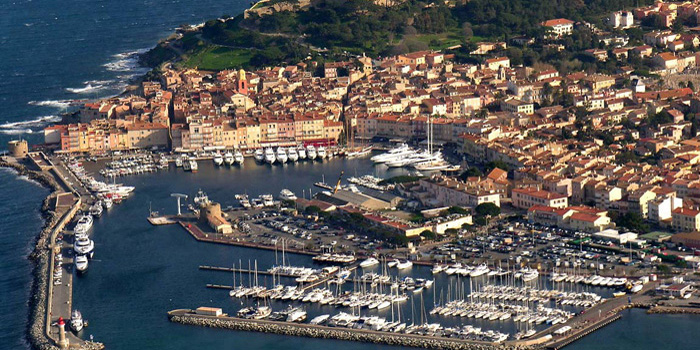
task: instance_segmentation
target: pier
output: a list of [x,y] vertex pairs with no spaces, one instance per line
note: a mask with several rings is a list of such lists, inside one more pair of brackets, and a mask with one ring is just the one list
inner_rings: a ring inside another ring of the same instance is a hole
[[248,331],[278,334],[282,335],[341,340],[419,348],[455,350],[490,350],[512,348],[497,344],[477,341],[419,335],[415,334],[401,334],[361,329],[344,328],[298,323],[292,323],[267,320],[245,319],[227,316],[210,316],[195,314],[193,310],[183,309],[168,311],[169,321],[183,324],[244,331]]
[[[219,267],[203,265],[200,265],[198,269],[210,271],[216,271],[234,273],[259,274],[266,275],[275,275],[279,277],[295,278],[300,276],[281,273],[272,273],[266,270],[259,271],[229,267]],[[313,282],[301,286],[301,290],[306,290],[314,288],[336,278],[335,274],[329,274],[331,275],[326,275]],[[222,289],[234,289],[233,286],[220,285],[214,284],[207,284],[207,288]],[[345,268],[349,271],[354,271],[359,267],[359,263]]]

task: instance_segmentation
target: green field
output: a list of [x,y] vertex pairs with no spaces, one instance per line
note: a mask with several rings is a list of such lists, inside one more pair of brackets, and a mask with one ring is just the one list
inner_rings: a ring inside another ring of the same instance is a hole
[[422,34],[414,36],[415,39],[425,43],[433,50],[443,50],[447,48],[452,46],[461,45],[463,41],[463,36],[456,30],[452,30],[454,31],[444,33],[436,34]]
[[251,50],[241,49],[236,49],[219,46],[212,46],[203,49],[189,56],[183,64],[186,67],[194,68],[195,67],[205,70],[221,70],[235,68],[247,67],[253,54]]

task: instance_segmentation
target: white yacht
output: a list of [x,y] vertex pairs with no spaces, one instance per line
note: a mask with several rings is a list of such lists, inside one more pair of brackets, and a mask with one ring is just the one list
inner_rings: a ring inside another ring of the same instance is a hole
[[175,161],[176,167],[182,167],[183,165],[183,161],[182,157],[179,157],[175,158]]
[[288,147],[287,153],[289,161],[293,162],[297,162],[299,158],[296,148],[292,147],[290,147],[289,149]]
[[287,189],[283,189],[280,193],[280,198],[283,200],[294,201],[298,198],[297,197],[291,190]]
[[[215,165],[220,166],[224,163],[224,158],[221,154],[217,152],[214,156],[213,161]],[[227,155],[229,154],[228,152]]]
[[197,172],[198,170],[198,162],[197,164],[196,160],[190,160],[190,168],[192,172]]
[[281,163],[283,164],[287,162],[288,158],[288,156],[284,148],[282,147],[278,147],[277,149],[276,156],[277,160]]
[[315,160],[317,156],[316,148],[312,145],[307,145],[306,150],[306,154],[308,159],[311,160]]
[[526,269],[521,270],[522,274],[521,277],[524,282],[528,282],[534,280],[539,276],[539,272],[537,270],[533,269],[526,268]]
[[98,201],[90,207],[89,211],[90,215],[94,216],[95,217],[99,217],[102,215],[103,211],[103,207],[102,203]]
[[485,264],[481,264],[469,272],[470,277],[477,277],[488,273],[491,270]]
[[379,262],[376,258],[372,257],[369,258],[365,260],[360,263],[360,267],[365,268],[371,267],[379,264]]
[[376,155],[370,158],[374,163],[384,163],[390,161],[392,161],[404,156],[415,153],[415,151],[410,148],[406,144],[402,144],[386,152],[378,155]]
[[83,237],[77,238],[74,243],[74,251],[79,255],[85,255],[89,257],[92,257],[94,249],[94,242],[87,237]]
[[276,159],[274,150],[270,148],[266,148],[268,149],[265,149],[264,156],[265,162],[271,164],[275,163]]
[[330,317],[330,315],[328,314],[322,314],[324,315],[320,315],[314,318],[310,321],[310,324],[317,325],[319,325],[325,323]]
[[307,312],[300,308],[295,308],[295,309],[289,312],[286,319],[287,322],[301,322],[305,320],[307,316]]
[[79,332],[83,329],[84,325],[84,323],[81,312],[77,310],[73,310],[71,314],[70,325],[70,326],[75,332]]
[[401,260],[396,264],[396,268],[400,270],[403,269],[411,268],[413,265],[413,263],[411,261],[407,260]]
[[75,266],[78,272],[83,273],[87,271],[88,265],[88,260],[87,256],[83,255],[77,255],[75,258]]
[[240,150],[236,150],[234,156],[234,162],[237,164],[242,164],[244,161],[244,157]]
[[297,152],[300,160],[304,160],[307,158],[307,154],[306,149],[302,146],[301,145],[297,147]]
[[85,234],[91,228],[93,223],[93,219],[91,215],[84,215],[79,218],[78,222],[74,228],[74,232],[77,234]]
[[401,167],[410,166],[414,164],[432,161],[441,158],[441,154],[438,152],[431,154],[427,151],[423,151],[401,157],[395,160],[386,162],[386,165],[391,168],[396,167]]
[[110,209],[113,205],[113,201],[109,198],[104,198],[102,201],[102,203],[105,209]]
[[228,164],[229,166],[233,164],[234,160],[233,154],[231,152],[227,152],[224,156],[224,160],[227,166]]
[[324,146],[319,146],[317,152],[317,157],[322,160],[328,156],[327,152]]
[[257,149],[254,153],[254,159],[258,162],[263,162],[265,159],[264,151],[261,149]]

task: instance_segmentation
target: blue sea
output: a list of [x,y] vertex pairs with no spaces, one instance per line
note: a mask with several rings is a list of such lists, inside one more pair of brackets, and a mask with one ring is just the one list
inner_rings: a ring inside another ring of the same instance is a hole
[[[273,253],[241,248],[197,243],[178,227],[151,227],[145,219],[150,207],[165,213],[175,213],[175,204],[169,193],[180,192],[192,195],[200,188],[225,206],[234,203],[233,194],[245,192],[250,194],[277,193],[284,187],[301,194],[323,175],[332,180],[343,170],[347,174],[375,173],[381,177],[399,174],[373,168],[369,162],[360,160],[337,160],[327,163],[261,167],[249,161],[241,168],[214,168],[211,163],[201,164],[199,174],[184,173],[173,168],[166,172],[121,179],[124,183],[138,187],[136,194],[124,203],[115,207],[95,222],[96,255],[87,274],[75,280],[74,304],[91,323],[80,335],[104,342],[108,349],[263,349],[267,350],[326,349],[396,349],[391,347],[338,341],[310,339],[182,326],[168,322],[165,313],[172,308],[187,308],[205,305],[222,307],[230,313],[241,306],[223,291],[205,289],[205,283],[232,284],[232,275],[200,271],[197,266],[204,264],[227,266],[256,259],[265,269],[276,260]],[[69,108],[70,101],[101,98],[119,93],[129,80],[147,71],[137,65],[135,55],[151,47],[181,24],[196,24],[215,17],[240,13],[249,3],[242,1],[182,0],[177,1],[113,0],[34,1],[0,2],[0,95],[0,150],[8,140],[23,137],[33,143],[42,142],[41,128],[57,120],[57,115]],[[25,337],[28,312],[27,303],[31,280],[27,255],[42,224],[39,208],[47,190],[9,170],[0,170],[0,288],[1,301],[0,349],[28,349]],[[700,328],[700,317],[647,315],[642,310],[628,310],[621,320],[570,346],[573,350],[606,349],[660,349],[672,344],[681,348],[696,348],[692,330]],[[308,257],[290,256],[294,264],[310,263]],[[418,274],[427,274],[424,270],[416,269]]]

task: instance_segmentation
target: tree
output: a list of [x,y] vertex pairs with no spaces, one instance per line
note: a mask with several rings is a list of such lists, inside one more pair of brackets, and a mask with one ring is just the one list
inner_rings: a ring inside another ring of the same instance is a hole
[[469,177],[479,177],[483,176],[483,174],[478,168],[474,167],[469,167],[466,171],[462,172],[459,177],[462,181],[464,181]]
[[475,209],[476,214],[480,215],[481,216],[489,216],[493,217],[498,215],[501,213],[501,209],[493,203],[483,203],[478,205]]
[[485,167],[485,172],[488,173],[495,168],[499,168],[506,171],[509,171],[509,168],[507,164],[502,161],[498,160],[500,161],[492,161],[486,164]]
[[434,240],[436,238],[436,234],[433,232],[429,230],[425,230],[419,234],[423,237],[430,240]]
[[317,206],[309,206],[305,209],[305,213],[308,215],[313,215],[317,214],[321,212],[321,209]]

